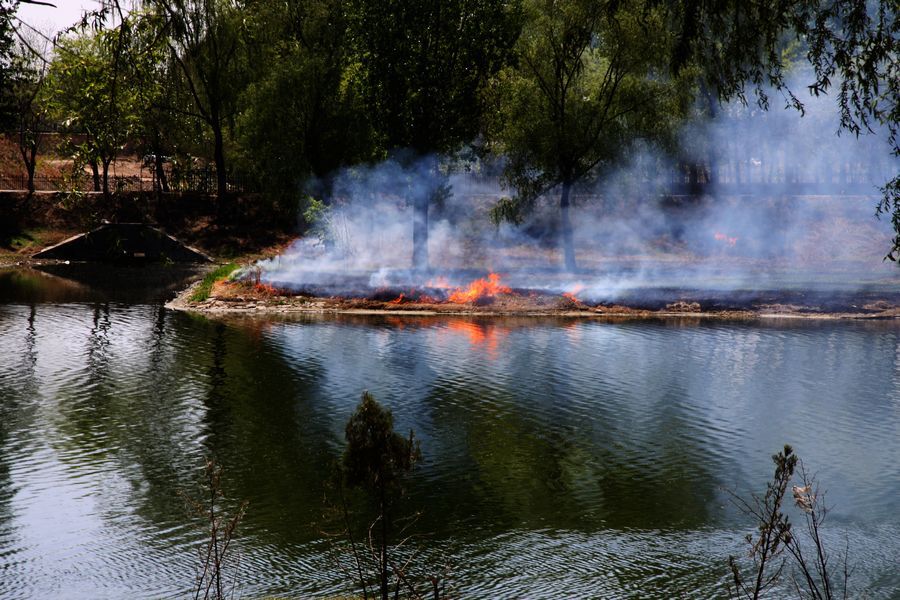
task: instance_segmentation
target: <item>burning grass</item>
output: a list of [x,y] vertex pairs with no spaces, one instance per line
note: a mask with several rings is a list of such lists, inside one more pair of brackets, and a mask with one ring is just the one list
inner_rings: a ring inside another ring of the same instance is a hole
[[[676,277],[660,278],[656,285],[650,285],[624,263],[604,270],[583,270],[576,275],[549,270],[526,272],[488,272],[469,269],[450,269],[428,276],[409,269],[351,270],[309,270],[304,277],[292,277],[283,282],[271,278],[271,273],[255,265],[233,280],[215,284],[205,299],[183,307],[212,312],[246,310],[281,312],[299,311],[336,313],[340,312],[410,314],[603,316],[633,318],[712,316],[719,318],[752,318],[760,316],[800,316],[824,318],[897,318],[900,314],[900,290],[877,280],[850,288],[834,285],[828,281],[796,279],[791,272],[779,273],[757,282],[748,279],[734,281],[698,266],[696,277],[685,279]],[[680,265],[688,271],[694,264]],[[728,247],[728,238],[721,241]]]
[[619,318],[706,317],[737,319],[790,316],[824,318],[900,318],[900,292],[885,296],[883,292],[857,292],[836,296],[832,293],[788,289],[737,293],[695,289],[649,288],[614,299],[597,298],[593,289],[576,282],[552,289],[531,289],[508,285],[503,276],[496,273],[470,279],[464,285],[456,285],[462,279],[459,273],[433,277],[418,285],[369,287],[370,278],[341,275],[315,286],[296,288],[260,281],[260,272],[254,269],[230,281],[226,278],[236,269],[236,265],[226,265],[209,274],[195,294],[175,302],[172,307],[211,312],[239,312],[249,310],[268,312],[300,312],[426,315],[511,315]]
[[227,278],[239,268],[239,265],[235,263],[229,263],[218,267],[206,275],[190,296],[190,301],[195,302],[203,302],[209,298],[216,283]]
[[449,297],[449,303],[460,304],[477,303],[482,302],[486,299],[492,299],[501,294],[511,294],[512,290],[508,287],[501,284],[499,275],[495,273],[490,273],[486,278],[474,280],[466,289],[456,289]]

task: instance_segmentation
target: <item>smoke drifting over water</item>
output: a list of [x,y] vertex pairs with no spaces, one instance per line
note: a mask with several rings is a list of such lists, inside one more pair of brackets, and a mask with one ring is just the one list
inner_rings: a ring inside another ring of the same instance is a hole
[[[331,205],[321,210],[312,232],[281,256],[259,264],[262,280],[282,288],[338,295],[373,293],[380,289],[425,286],[438,275],[450,286],[460,286],[489,272],[501,273],[505,285],[555,293],[574,292],[580,299],[607,303],[636,297],[655,289],[685,289],[717,291],[898,289],[900,268],[883,258],[890,246],[891,224],[873,217],[879,187],[900,169],[900,161],[892,157],[884,135],[840,136],[832,99],[809,99],[805,118],[792,110],[761,111],[753,107],[727,106],[715,120],[689,126],[682,135],[683,163],[700,165],[692,171],[650,149],[634,150],[626,164],[576,188],[573,218],[579,272],[563,273],[558,245],[558,190],[551,190],[524,223],[493,225],[489,210],[500,197],[514,192],[502,189],[496,176],[447,168],[449,161],[429,157],[405,165],[393,160],[345,170],[334,177]],[[431,207],[429,229],[430,273],[411,271],[413,221],[411,199],[439,187],[445,192]]]

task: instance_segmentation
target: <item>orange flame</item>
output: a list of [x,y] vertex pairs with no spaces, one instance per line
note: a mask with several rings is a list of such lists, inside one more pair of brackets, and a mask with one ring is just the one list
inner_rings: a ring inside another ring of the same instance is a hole
[[387,302],[390,304],[401,304],[404,300],[404,294],[400,292],[400,295],[396,298]]
[[275,296],[279,294],[278,289],[271,285],[262,283],[256,283],[254,286],[255,291],[261,295],[270,296]]
[[735,246],[739,238],[737,237],[731,237],[725,234],[717,231],[714,235],[714,239],[718,241],[726,242],[730,246]]
[[566,298],[576,303],[581,303],[581,301],[577,298],[577,294],[584,290],[585,286],[583,284],[579,283],[573,286],[570,290],[562,293],[561,295]]
[[511,289],[500,284],[500,276],[494,273],[490,273],[487,278],[479,279],[472,282],[467,289],[457,288],[449,297],[449,302],[458,304],[471,303],[483,298],[492,297],[498,294],[506,294],[511,293]]

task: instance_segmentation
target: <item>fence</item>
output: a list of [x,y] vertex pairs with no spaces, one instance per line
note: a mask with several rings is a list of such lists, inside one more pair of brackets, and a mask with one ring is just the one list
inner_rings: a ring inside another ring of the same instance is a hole
[[[122,176],[110,174],[108,178],[110,191],[117,192],[168,191],[175,192],[187,192],[213,194],[217,193],[217,183],[215,171],[209,169],[187,170],[171,170],[167,169],[165,183],[158,181],[155,172],[145,170],[139,175]],[[86,172],[75,177],[67,176],[51,176],[35,175],[34,180],[35,191],[70,191],[85,192],[96,191],[92,176]],[[0,190],[26,191],[28,187],[28,177],[24,173],[15,175],[0,175]],[[227,192],[244,193],[256,191],[255,186],[245,179],[229,177],[227,183]]]
[[[896,159],[870,161],[819,163],[806,169],[790,169],[784,161],[764,161],[752,159],[744,161],[721,161],[712,165],[700,163],[684,163],[672,168],[662,168],[653,175],[645,173],[631,184],[656,184],[668,189],[672,194],[698,194],[713,183],[720,192],[751,193],[765,193],[794,189],[799,193],[813,193],[827,195],[854,190],[863,193],[871,193],[875,186],[881,185],[896,173]],[[158,191],[215,194],[217,190],[216,172],[213,168],[181,169],[166,163],[164,171],[164,182],[159,180],[154,169],[145,167],[136,175],[125,176],[109,174],[109,187],[111,191],[131,192]],[[86,171],[74,177],[37,175],[34,181],[36,191],[94,191],[93,177]],[[477,191],[479,183],[496,183],[496,176],[471,174],[468,180],[456,182],[457,194]],[[258,184],[248,179],[231,176],[227,180],[227,191],[233,193],[259,192]],[[0,190],[27,190],[27,175],[0,175]]]

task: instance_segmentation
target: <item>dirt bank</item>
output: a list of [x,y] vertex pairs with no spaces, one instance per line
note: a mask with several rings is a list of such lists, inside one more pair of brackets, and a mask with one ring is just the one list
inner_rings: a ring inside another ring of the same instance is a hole
[[734,320],[797,318],[804,319],[900,319],[900,304],[884,301],[870,302],[851,310],[828,310],[818,306],[772,303],[760,305],[735,306],[728,308],[704,308],[700,303],[674,298],[663,306],[652,308],[622,304],[602,304],[592,305],[567,297],[537,292],[500,294],[475,303],[459,304],[448,302],[409,302],[394,300],[383,301],[366,298],[321,297],[285,294],[268,286],[245,281],[220,281],[215,284],[209,297],[199,302],[190,301],[190,297],[197,284],[181,292],[167,307],[174,310],[188,311],[209,316],[242,315],[341,314],[406,316],[456,316],[487,317],[496,316],[581,318],[612,320],[684,318]]

